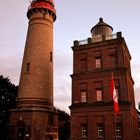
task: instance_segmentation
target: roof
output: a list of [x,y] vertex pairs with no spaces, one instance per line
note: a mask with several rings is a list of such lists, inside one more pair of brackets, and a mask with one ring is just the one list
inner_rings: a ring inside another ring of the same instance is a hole
[[91,33],[93,29],[97,27],[104,26],[110,27],[112,30],[113,32],[113,28],[109,25],[103,21],[103,18],[100,18],[98,23],[91,29]]

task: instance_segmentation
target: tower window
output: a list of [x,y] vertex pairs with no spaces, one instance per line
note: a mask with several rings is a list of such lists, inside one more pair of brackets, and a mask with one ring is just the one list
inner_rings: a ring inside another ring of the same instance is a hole
[[79,69],[82,73],[83,72],[87,70],[87,54],[85,53],[80,53],[79,56]]
[[87,124],[81,124],[81,136],[83,137],[87,137]]
[[118,100],[122,100],[121,99],[120,86],[120,83],[118,79],[115,79],[115,92],[116,90]]
[[51,51],[50,53],[50,60],[52,63],[53,60],[53,56]]
[[116,137],[121,137],[121,123],[116,123]]
[[117,62],[115,53],[114,55],[110,55],[110,66],[112,67],[116,66]]
[[81,92],[81,102],[86,102],[87,100],[87,92],[88,91],[84,90],[82,91]]
[[29,73],[30,67],[30,63],[27,63],[26,68],[26,73]]
[[116,87],[115,90],[116,91],[118,100],[120,99],[120,96],[119,89],[120,88]]
[[81,71],[85,71],[87,68],[87,60],[85,59],[81,59],[80,62],[80,67]]
[[98,133],[98,137],[103,137],[104,135],[104,130],[103,123],[98,123],[100,124],[97,124]]
[[102,90],[100,89],[96,89],[96,93],[97,101],[102,101],[103,99],[102,94]]
[[95,60],[96,68],[101,68],[101,58],[96,58]]

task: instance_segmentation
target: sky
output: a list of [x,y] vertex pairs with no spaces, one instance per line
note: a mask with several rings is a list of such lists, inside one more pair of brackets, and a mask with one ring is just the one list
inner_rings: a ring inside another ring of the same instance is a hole
[[[54,24],[54,103],[57,108],[64,110],[69,113],[69,107],[71,104],[71,80],[70,76],[73,72],[73,53],[71,48],[74,40],[81,40],[86,39],[91,36],[90,30],[94,25],[98,23],[100,17],[104,18],[104,21],[113,27],[113,33],[121,31],[123,36],[125,39],[130,52],[132,57],[131,63],[132,71],[132,76],[135,82],[134,88],[135,94],[136,106],[140,100],[140,62],[140,27],[140,19],[139,15],[140,11],[140,0],[60,0],[55,0],[55,5],[57,13],[57,19]],[[11,82],[18,86],[19,82],[20,74],[25,44],[28,25],[28,20],[26,16],[27,11],[29,4],[29,0],[16,0],[4,1],[0,0],[1,1],[0,8],[0,56],[0,74],[10,78]]]

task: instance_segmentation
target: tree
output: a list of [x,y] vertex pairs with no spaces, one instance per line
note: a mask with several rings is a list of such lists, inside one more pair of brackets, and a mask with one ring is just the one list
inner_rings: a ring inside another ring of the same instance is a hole
[[64,111],[59,109],[57,109],[58,113],[58,120],[61,121],[65,121],[70,120],[70,115]]
[[70,138],[70,115],[66,113],[66,112],[59,109],[57,110],[58,112],[58,120],[59,126],[58,130],[59,136],[59,140],[69,140]]
[[8,131],[8,127],[10,112],[9,110],[15,107],[16,103],[15,98],[16,100],[17,94],[17,86],[15,86],[15,85],[11,83],[10,79],[7,77],[5,78],[4,76],[0,75],[0,140],[6,140],[7,133]]
[[[6,140],[6,138],[8,134],[8,128],[10,113],[10,109],[14,108],[16,107],[16,103],[17,91],[18,87],[11,83],[10,79],[7,77],[3,77],[1,74],[0,76],[0,140]],[[66,112],[59,109],[57,109],[58,113],[59,129],[59,140],[68,140],[70,136],[70,115],[66,113]]]

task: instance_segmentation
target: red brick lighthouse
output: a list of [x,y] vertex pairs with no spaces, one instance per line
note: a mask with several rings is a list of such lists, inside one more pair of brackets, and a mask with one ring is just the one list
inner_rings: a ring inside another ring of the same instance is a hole
[[58,126],[57,113],[53,105],[53,23],[56,19],[56,13],[53,0],[33,0],[31,3],[27,12],[27,16],[29,20],[29,23],[27,36],[24,54],[19,87],[16,109],[11,110],[10,124],[9,129],[9,134],[8,139],[11,140],[58,140]]
[[[131,66],[130,64],[131,56],[124,38],[120,31],[112,35],[113,28],[109,25],[104,22],[101,17],[99,21],[91,30],[92,37],[82,41],[75,40],[72,47],[73,53],[73,74],[71,75],[72,79],[72,103],[70,107],[71,113],[71,140],[139,140],[138,119],[137,115],[137,111],[135,107],[134,90],[134,82],[131,73]],[[116,116],[114,115],[112,98],[110,94],[110,89],[111,73],[114,73],[114,77],[115,89],[118,95],[118,99],[119,105],[120,110]]]

